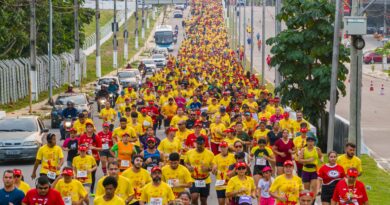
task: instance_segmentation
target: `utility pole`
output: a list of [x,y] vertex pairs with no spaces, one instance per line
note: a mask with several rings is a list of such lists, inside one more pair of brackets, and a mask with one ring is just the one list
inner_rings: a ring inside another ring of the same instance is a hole
[[[276,0],[275,9],[275,36],[277,36],[281,31],[281,21],[277,20],[276,17],[281,11],[282,4],[282,0]],[[275,66],[275,87],[278,87],[280,84],[282,80],[281,77],[279,70],[279,66]],[[264,44],[265,46],[265,41]]]
[[238,36],[238,47],[241,47],[241,27],[242,27],[241,23],[242,25],[241,20],[241,2],[239,1],[237,5],[238,5],[237,16],[237,20],[238,24],[237,22]]
[[263,0],[262,18],[262,75],[261,82],[263,86],[265,83],[265,25],[266,23],[265,18],[266,4],[266,0]]
[[233,11],[232,13],[233,13],[232,17],[233,25],[232,27],[233,31],[233,49],[235,52],[236,44],[236,21],[235,23],[236,19],[236,5],[234,5],[233,9],[232,7]]
[[139,37],[138,26],[139,28],[138,23],[138,0],[135,0],[135,5],[136,3],[135,8],[135,49],[138,50],[139,46]]
[[254,0],[251,0],[251,53],[250,57],[251,59],[250,70],[252,74],[253,72],[253,56],[254,42],[253,38],[254,38],[253,32],[254,28]]
[[146,11],[146,28],[149,29],[150,27],[149,11],[149,8],[147,4]]
[[389,0],[384,0],[384,36],[386,36],[388,32],[387,31],[387,1]]
[[127,63],[128,57],[128,21],[127,17],[128,7],[127,8],[128,4],[128,0],[124,0],[125,2],[125,18],[124,33],[123,32],[124,38],[124,59],[125,63]]
[[[74,39],[75,37],[75,71],[76,75],[74,76],[79,76],[80,72],[80,55],[79,50],[80,52],[79,37],[79,30],[78,11],[78,0],[74,0],[74,20],[75,34]],[[78,82],[76,79],[76,84],[77,86],[81,85],[82,78],[81,76]]]
[[336,0],[336,4],[334,30],[333,45],[332,64],[331,87],[330,91],[329,116],[328,130],[327,141],[327,151],[328,153],[333,150],[334,140],[334,133],[335,113],[335,109],[337,97],[337,77],[338,71],[339,55],[340,33],[340,28],[342,16],[343,9],[342,8],[342,3],[344,3],[340,0]]
[[226,0],[227,6],[227,28],[230,28],[230,0]]
[[246,44],[247,46],[246,37],[246,29],[247,25],[246,14],[246,3],[247,1],[245,0],[244,7],[243,25],[243,41],[244,49],[243,47],[244,52],[243,67],[246,68],[246,64],[247,60],[246,55]]
[[[53,96],[52,87],[52,50],[52,21],[53,15],[52,4],[52,0],[49,0],[49,45],[48,49],[49,67],[49,102],[51,102]],[[78,77],[77,73],[75,79],[77,83]]]
[[96,52],[95,50],[96,56],[96,73],[96,77],[100,78],[101,76],[101,65],[100,48],[100,27],[99,23],[100,19],[100,15],[99,0],[94,1],[96,2],[95,20],[96,26]]
[[142,0],[142,20],[141,24],[142,24],[141,36],[144,41],[145,38],[145,14],[144,10],[145,4],[145,0]]
[[30,72],[29,85],[30,95],[30,99],[29,105],[30,107],[29,112],[32,113],[32,101],[34,100],[38,100],[37,78],[36,63],[36,11],[35,13],[36,7],[36,0],[31,0],[30,3],[30,8],[31,12],[30,17]]
[[113,27],[112,25],[113,31],[113,67],[115,70],[116,68],[118,73],[117,57],[117,44],[118,46],[117,40],[117,36],[118,28],[116,12],[116,0],[114,0],[114,8]]
[[[361,94],[362,72],[362,50],[358,50],[353,46],[351,46],[351,53],[350,76],[350,123],[349,130],[348,141],[356,144],[357,148],[357,155],[360,155],[361,149]],[[352,0],[351,16],[359,16],[359,8],[360,6],[357,0]],[[356,40],[352,35],[352,43]]]

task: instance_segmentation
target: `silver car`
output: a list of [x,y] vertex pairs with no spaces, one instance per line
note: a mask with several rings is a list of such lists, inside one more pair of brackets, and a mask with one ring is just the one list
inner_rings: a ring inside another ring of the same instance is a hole
[[7,117],[0,119],[0,161],[21,160],[35,160],[37,152],[39,148],[43,143],[49,130],[45,128],[43,122],[36,116],[21,116],[19,117]]

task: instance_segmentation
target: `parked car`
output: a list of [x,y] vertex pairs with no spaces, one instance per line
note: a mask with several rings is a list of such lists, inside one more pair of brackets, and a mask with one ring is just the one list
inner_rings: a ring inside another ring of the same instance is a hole
[[[120,85],[120,84],[119,80],[117,76],[105,76],[107,77],[102,77],[98,79],[94,85],[95,87],[95,96],[97,92],[100,91],[101,87],[101,85],[106,84],[107,86],[113,81],[115,81],[117,85]],[[118,95],[122,90],[121,86],[119,86]]]
[[173,12],[173,17],[176,18],[183,18],[183,11],[181,10],[176,10],[174,11]]
[[185,10],[186,6],[185,4],[175,4],[174,8],[177,10],[183,10],[181,11]]
[[125,71],[119,71],[117,75],[119,79],[120,83],[123,87],[128,87],[129,85],[134,88],[137,88],[139,84],[140,78],[134,70],[127,70]]
[[[380,64],[383,60],[382,55],[379,54],[374,52],[375,51],[368,51],[364,54],[363,59],[364,63],[368,64],[373,63],[377,63],[379,62]],[[390,62],[390,56],[387,57],[387,62]]]
[[153,59],[156,65],[156,67],[161,68],[165,67],[166,65],[166,57],[162,54],[154,54],[153,56],[152,54],[152,59]]
[[158,71],[157,66],[154,60],[152,59],[143,59],[141,60],[145,66],[145,68],[152,68],[156,70],[157,71]]
[[145,78],[149,78],[153,76],[154,75],[156,71],[155,72],[154,68],[146,68],[145,73]]
[[0,161],[25,160],[35,160],[36,155],[39,148],[43,143],[49,130],[45,127],[42,121],[36,116],[19,116],[17,117],[6,117],[0,118]]
[[65,93],[67,94],[63,94],[59,95],[53,105],[51,113],[51,127],[54,128],[59,128],[60,124],[64,119],[62,115],[63,110],[68,106],[66,105],[68,101],[72,101],[74,104],[74,106],[78,111],[80,113],[84,110],[88,110],[89,116],[87,117],[91,117],[92,109],[93,102],[89,102],[87,95],[84,93]]

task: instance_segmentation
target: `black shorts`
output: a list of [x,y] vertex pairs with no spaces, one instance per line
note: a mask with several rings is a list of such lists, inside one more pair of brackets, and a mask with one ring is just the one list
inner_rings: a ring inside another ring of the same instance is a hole
[[332,182],[331,184],[327,185],[322,185],[321,197],[321,201],[323,202],[327,202],[330,203],[331,201],[331,199],[337,183],[339,182],[337,181]]
[[264,167],[267,167],[265,166],[259,165],[255,165],[253,169],[253,175],[262,175],[262,171]]
[[110,152],[109,150],[103,150],[99,152],[99,154],[102,158],[102,155],[104,158],[104,156],[108,158],[110,158],[108,157],[114,158],[114,157]]
[[195,183],[194,182],[191,188],[190,187],[190,191],[191,195],[193,193],[199,193],[200,195],[200,197],[208,197],[210,192],[210,184],[206,184],[206,187],[201,188],[195,187]]
[[216,190],[217,197],[218,199],[222,198],[226,198],[226,190],[225,189],[223,190]]
[[284,166],[284,162],[276,162],[276,166],[279,167],[283,167]]

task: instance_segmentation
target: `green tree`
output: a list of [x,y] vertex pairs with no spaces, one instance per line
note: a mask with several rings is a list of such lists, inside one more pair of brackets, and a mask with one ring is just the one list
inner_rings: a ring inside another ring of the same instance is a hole
[[[285,0],[281,12],[277,17],[277,19],[285,22],[287,29],[283,31],[276,36],[267,40],[267,44],[272,46],[271,52],[273,55],[271,62],[272,66],[279,66],[279,70],[284,80],[275,90],[281,97],[282,104],[287,105],[296,110],[302,110],[305,116],[318,127],[317,120],[325,114],[326,105],[330,97],[330,90],[333,36],[334,30],[333,24],[335,17],[335,6],[330,3],[326,0]],[[344,81],[348,72],[343,63],[349,61],[349,51],[340,43],[339,73],[338,71],[338,98],[340,93],[346,95]]]
[[[0,5],[0,59],[7,59],[23,57],[29,57],[30,13],[30,7],[29,0],[1,0]],[[53,54],[59,54],[74,49],[74,23],[73,0],[53,0]],[[37,0],[36,10],[37,34],[37,51],[38,55],[42,55],[47,54],[48,49],[49,21],[49,13],[48,0]],[[80,8],[79,14],[80,30],[80,40],[81,46],[85,38],[84,31],[84,26],[91,22],[94,14],[93,10],[84,8]],[[79,5],[83,4],[85,0],[79,0]]]

